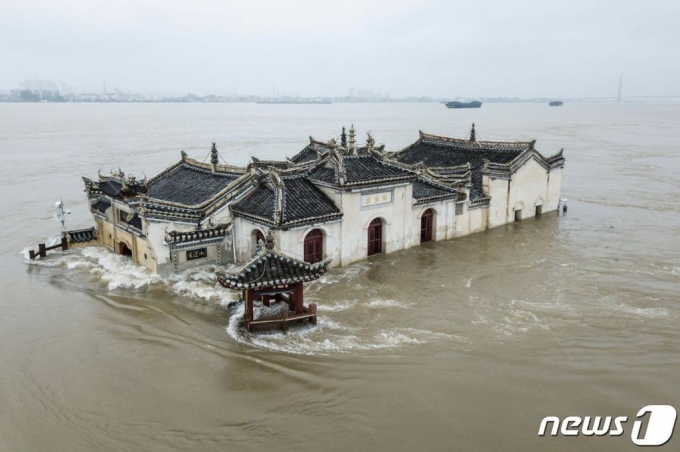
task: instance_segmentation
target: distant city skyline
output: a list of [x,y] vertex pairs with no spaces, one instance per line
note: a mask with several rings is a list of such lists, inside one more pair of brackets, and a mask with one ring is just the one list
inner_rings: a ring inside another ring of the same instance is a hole
[[624,96],[680,95],[680,35],[676,23],[680,13],[680,1],[661,0],[650,3],[628,0],[613,3],[572,0],[506,2],[501,0],[456,1],[436,0],[419,1],[355,0],[319,2],[310,0],[230,2],[208,0],[199,3],[176,0],[161,3],[132,1],[98,2],[32,0],[28,2],[6,2],[0,20],[0,52],[3,56],[0,87],[11,90],[25,79],[53,80],[98,93],[104,84],[133,92],[156,93],[212,93],[269,96],[276,85],[276,92],[293,96],[346,96],[350,88],[386,93],[395,98],[421,96],[444,97],[606,97],[617,95],[619,73],[625,73]]
[[203,92],[175,91],[163,91],[147,92],[125,89],[102,82],[99,88],[83,89],[62,81],[58,82],[48,79],[26,79],[13,88],[9,89],[0,89],[0,100],[7,100],[7,95],[18,90],[41,91],[55,91],[66,97],[67,101],[81,100],[98,101],[157,101],[188,98],[195,101],[211,98],[209,101],[221,101],[239,99],[261,100],[269,98],[278,99],[289,98],[341,100],[363,100],[386,101],[405,99],[411,100],[420,99],[431,101],[437,101],[459,99],[484,99],[488,102],[493,100],[504,101],[515,99],[519,101],[542,101],[548,99],[615,99],[656,98],[680,98],[680,94],[674,95],[626,96],[622,88],[623,73],[618,75],[617,82],[617,93],[609,95],[571,98],[563,96],[556,96],[533,98],[523,98],[516,96],[432,96],[426,94],[399,98],[393,98],[389,93],[377,91],[370,89],[349,87],[344,95],[335,96],[331,95],[305,96],[286,92],[274,87],[269,95],[265,94],[242,93],[235,91],[212,92],[208,91]]

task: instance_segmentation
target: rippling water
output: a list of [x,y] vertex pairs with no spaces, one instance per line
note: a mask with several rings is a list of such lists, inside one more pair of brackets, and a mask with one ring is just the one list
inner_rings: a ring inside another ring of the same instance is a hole
[[[640,407],[650,404],[680,405],[680,255],[680,105],[610,104],[568,104],[561,108],[529,104],[484,105],[481,110],[449,110],[438,104],[259,105],[249,104],[174,105],[0,104],[0,184],[4,196],[0,220],[6,238],[0,246],[3,276],[0,293],[0,450],[88,451],[93,450],[417,450],[634,450],[628,434],[614,438],[538,438],[539,421],[547,415],[624,415],[632,419]],[[309,286],[307,299],[319,303],[319,326],[254,338],[235,327],[239,312],[226,308],[234,295],[218,287],[210,268],[163,279],[97,248],[57,253],[33,265],[26,261],[26,246],[59,234],[52,207],[60,194],[71,211],[69,227],[90,225],[80,176],[120,166],[125,172],[153,174],[178,158],[181,149],[202,160],[214,139],[225,159],[244,165],[250,157],[279,158],[301,150],[310,134],[325,141],[350,122],[396,151],[417,138],[417,130],[463,137],[475,121],[480,139],[538,139],[537,148],[548,155],[564,147],[567,160],[562,191],[570,206],[567,215],[554,213],[456,240],[434,243],[333,270]],[[674,437],[667,448],[677,448],[680,439]]]

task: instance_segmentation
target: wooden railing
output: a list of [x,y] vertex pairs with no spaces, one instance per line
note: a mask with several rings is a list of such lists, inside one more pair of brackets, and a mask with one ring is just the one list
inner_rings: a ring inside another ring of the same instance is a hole
[[45,243],[38,244],[38,253],[34,250],[29,250],[29,256],[32,261],[38,256],[42,258],[46,257],[47,251],[56,249],[67,250],[68,248],[68,242],[66,237],[62,237],[61,242],[53,246],[47,247]]
[[281,313],[281,318],[246,321],[245,324],[246,328],[250,331],[252,326],[256,326],[275,325],[280,324],[281,330],[285,332],[288,330],[290,322],[302,321],[309,318],[309,323],[316,326],[317,320],[317,306],[315,303],[311,303],[308,308],[304,308],[304,312],[301,314],[290,314],[288,309],[284,308]]

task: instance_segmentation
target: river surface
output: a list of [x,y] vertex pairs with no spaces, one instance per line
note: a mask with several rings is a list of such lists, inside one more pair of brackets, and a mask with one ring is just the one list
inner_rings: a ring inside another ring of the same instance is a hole
[[[253,104],[0,104],[0,184],[3,195],[0,223],[4,236],[0,252],[0,451],[259,451],[263,450],[478,451],[636,451],[630,437],[636,412],[647,404],[668,404],[680,409],[680,104],[566,104],[559,109],[537,104],[486,104],[480,109],[450,111],[440,104],[416,104],[257,105]],[[389,150],[398,150],[417,139],[419,131],[463,137],[475,121],[478,139],[519,140],[537,139],[537,148],[546,156],[565,148],[566,163],[562,195],[570,200],[567,214],[554,213],[447,242],[433,243],[332,270],[309,286],[305,299],[319,303],[319,326],[281,334],[251,337],[237,329],[238,312],[225,307],[235,295],[218,286],[210,269],[162,279],[98,247],[53,254],[35,264],[26,259],[27,247],[59,234],[53,204],[61,196],[71,212],[67,224],[72,229],[91,225],[81,178],[120,167],[127,173],[152,175],[178,159],[182,149],[203,160],[214,140],[227,161],[245,165],[252,154],[265,159],[291,156],[306,145],[309,135],[325,141],[353,122],[362,142],[368,129]],[[617,437],[538,437],[539,423],[548,416],[628,416],[624,435]],[[663,449],[679,450],[680,434],[676,435]]]

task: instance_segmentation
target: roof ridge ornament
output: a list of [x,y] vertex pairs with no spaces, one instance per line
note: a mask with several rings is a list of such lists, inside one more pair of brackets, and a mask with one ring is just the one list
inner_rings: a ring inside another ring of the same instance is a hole
[[375,140],[372,135],[372,133],[373,132],[369,131],[367,133],[367,139],[366,141],[368,153],[372,153],[374,149]]
[[216,146],[216,142],[212,142],[212,147],[210,153],[211,158],[210,163],[211,161],[211,166],[212,174],[215,174],[217,165],[218,165],[219,161],[218,154],[219,156]]
[[344,169],[343,154],[334,149],[329,151],[330,162],[336,166],[338,181],[338,185],[344,186]]
[[344,125],[342,128],[341,139],[341,145],[343,148],[347,148],[347,136]]
[[265,242],[265,249],[269,251],[273,251],[276,243],[275,238],[271,230],[269,230],[266,237]]
[[274,221],[275,225],[281,225],[282,221],[282,217],[284,198],[284,184],[282,180],[278,170],[274,167],[269,166],[268,170],[274,186],[276,198],[276,202],[274,216]]
[[349,130],[349,143],[348,154],[351,155],[355,155],[356,151],[356,139],[354,126],[352,123]]

